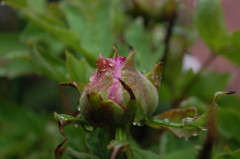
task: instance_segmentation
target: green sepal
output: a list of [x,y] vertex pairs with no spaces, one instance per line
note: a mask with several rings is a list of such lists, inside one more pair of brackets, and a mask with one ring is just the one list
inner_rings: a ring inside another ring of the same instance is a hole
[[85,85],[85,84],[80,83],[76,81],[72,81],[72,82],[63,83],[59,83],[58,85],[69,86],[76,88],[78,91],[80,95],[84,89]]
[[77,117],[74,117],[70,115],[64,114],[59,114],[55,112],[54,113],[54,117],[56,120],[57,121],[62,120],[60,121],[66,122],[71,121],[79,123],[89,124],[89,123],[81,118]]
[[145,77],[147,77],[152,84],[156,86],[157,90],[158,89],[160,88],[160,84],[162,77],[163,65],[164,63],[162,62],[160,62],[154,66],[153,70],[145,75]]

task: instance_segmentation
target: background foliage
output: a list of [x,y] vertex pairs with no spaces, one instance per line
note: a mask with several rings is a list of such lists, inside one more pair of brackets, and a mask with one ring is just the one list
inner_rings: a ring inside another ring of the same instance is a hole
[[[10,10],[11,15],[18,20],[16,30],[9,32],[0,31],[0,72],[1,90],[0,103],[1,107],[0,116],[0,158],[54,158],[54,149],[63,139],[53,118],[54,111],[70,114],[76,109],[78,100],[78,93],[70,88],[57,87],[57,82],[68,82],[74,80],[87,84],[90,75],[96,67],[95,63],[99,52],[105,57],[111,57],[114,51],[111,46],[116,46],[121,56],[128,56],[128,46],[131,45],[137,53],[136,60],[138,71],[149,72],[156,62],[161,61],[165,63],[160,93],[159,107],[154,114],[158,114],[174,108],[181,108],[196,107],[199,113],[203,113],[211,102],[214,92],[224,90],[232,78],[231,74],[222,74],[207,70],[207,66],[218,56],[223,56],[236,65],[240,65],[240,34],[239,30],[231,33],[227,31],[222,12],[220,0],[199,0],[193,16],[186,11],[181,9],[182,2],[170,0],[156,1],[140,1],[136,6],[137,2],[116,0],[90,0],[86,1],[78,0],[63,0],[56,2],[48,2],[44,0],[8,0],[1,3],[1,8]],[[200,158],[205,142],[208,138],[208,133],[203,131],[187,140],[175,136],[169,132],[161,130],[154,130],[145,126],[141,127],[131,126],[132,138],[131,144],[136,158],[161,158],[165,159],[182,158]],[[238,158],[240,154],[240,140],[239,133],[240,111],[239,107],[240,97],[236,96],[221,97],[218,101],[219,106],[216,115],[216,131],[214,135],[216,139],[210,157],[216,159],[229,158]],[[92,144],[102,142],[98,135],[99,129],[94,133],[87,133],[76,125],[68,125],[64,129],[68,139],[66,145],[74,149],[67,151],[87,159],[87,154],[79,154],[73,150],[96,155],[100,153]],[[202,39],[211,50],[212,55],[197,73],[191,69],[183,69],[183,59],[188,49],[198,38]]]

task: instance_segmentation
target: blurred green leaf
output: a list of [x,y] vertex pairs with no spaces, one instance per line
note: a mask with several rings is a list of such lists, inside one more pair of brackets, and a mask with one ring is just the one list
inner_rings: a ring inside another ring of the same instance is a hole
[[240,150],[237,150],[237,151],[226,153],[222,153],[213,158],[214,159],[239,159],[240,155]]
[[136,159],[151,159],[149,158],[154,159],[160,159],[160,156],[157,154],[153,152],[146,150],[141,149],[136,147],[132,147],[133,154]]
[[144,29],[144,27],[143,20],[139,18],[132,22],[129,27],[126,31],[126,37],[128,44],[129,45],[133,47],[133,49],[139,54],[136,54],[137,60],[136,64],[140,70],[146,70],[147,72],[151,71],[153,66],[157,63],[158,63],[163,54],[164,49],[164,45],[160,42],[158,44],[156,49],[155,47],[155,51],[152,50],[153,46],[152,41],[153,43],[153,36],[154,32],[152,30],[148,30]]
[[231,43],[221,50],[221,54],[227,58],[229,60],[234,63],[238,65],[240,65],[240,41],[239,43],[240,39],[240,31],[236,31],[234,32],[233,32],[232,36],[230,40],[231,40]]
[[191,147],[189,148],[184,149],[173,151],[175,152],[169,153],[165,156],[165,159],[175,159],[177,158],[182,159],[187,158],[185,159],[190,158],[188,159],[192,158],[191,159],[195,158],[197,154],[196,150],[193,150],[195,149]]
[[26,45],[22,44],[20,40],[19,39],[19,33],[0,32],[0,57],[1,57],[9,52],[19,50],[17,51],[22,51],[27,49]]
[[225,90],[226,87],[231,78],[231,75],[229,74],[221,74],[214,72],[203,72],[197,80],[195,80],[194,84],[190,86],[187,93],[188,95],[197,96],[201,99],[205,101],[207,100],[210,101],[212,97],[213,96],[211,95],[220,90]]
[[30,41],[37,44],[42,46],[43,47],[44,47],[51,52],[56,55],[57,53],[57,55],[61,54],[66,47],[65,43],[64,43],[53,36],[44,30],[39,27],[39,26],[32,22],[28,22],[27,26],[26,26],[22,32],[21,31],[20,37],[22,41]]
[[240,118],[240,111],[236,109],[230,108],[222,108],[220,107],[217,112],[217,122],[219,125],[219,131],[221,135],[229,140],[231,139],[238,140],[236,141],[240,142],[240,137],[238,132],[240,132],[240,126],[239,128]]
[[[94,65],[94,63],[97,59],[97,57],[91,53],[82,48],[82,47],[80,44],[80,39],[77,33],[71,30],[67,29],[66,30],[65,24],[64,24],[59,20],[57,19],[52,15],[47,14],[43,12],[40,12],[30,8],[25,8],[16,4],[14,0],[8,2],[8,4],[12,6],[17,8],[22,13],[31,21],[57,38],[69,46],[74,49],[79,53],[85,56],[87,60],[88,60],[90,64]],[[85,37],[80,37],[83,38]]]
[[17,50],[13,51],[11,51],[6,53],[5,55],[1,57],[0,62],[0,76],[4,77],[5,76],[12,79],[19,76],[28,74],[34,72],[35,70],[32,63],[27,51]]
[[[26,157],[26,153],[30,156],[35,154],[39,157],[45,158],[49,158],[52,154],[54,148],[55,141],[59,136],[57,133],[55,136],[51,136],[52,141],[44,140],[44,138],[49,137],[50,133],[49,134],[47,126],[49,123],[45,115],[39,113],[37,114],[25,108],[21,105],[18,105],[12,102],[9,102],[1,98],[0,103],[1,107],[0,116],[0,126],[1,130],[0,135],[0,143],[1,141],[0,150],[0,158],[7,158],[5,159],[14,158],[21,158]],[[57,126],[51,124],[51,130],[56,133],[57,127]],[[43,150],[40,153],[39,149]]]
[[64,61],[63,61],[52,54],[46,52],[36,47],[35,45],[31,44],[30,45],[30,49],[31,57],[37,69],[42,73],[55,80],[59,82],[67,82],[68,80],[66,73],[67,72],[65,66]]
[[68,147],[65,148],[64,147],[60,154],[59,155],[56,159],[100,159],[99,157],[89,154],[85,153],[81,153],[74,150]]
[[220,0],[199,0],[197,5],[196,16],[196,25],[199,33],[201,37],[204,41],[214,52],[218,52],[223,47],[228,44],[229,40],[229,38],[225,24],[221,6]]
[[81,41],[81,47],[89,52],[94,54],[101,53],[105,57],[109,57],[112,49],[113,40],[111,28],[111,11],[112,1],[106,0],[97,0],[99,1],[92,0],[84,1],[74,0],[70,1],[66,0],[61,3],[61,7],[63,8],[66,18],[66,20],[70,30],[76,33],[77,37],[79,37]]
[[80,61],[75,58],[71,53],[67,52],[66,54],[67,58],[66,64],[68,72],[69,72],[70,76],[70,80],[75,80],[84,84],[87,84],[89,82],[89,78],[91,74],[94,70],[93,69],[87,62],[83,57]]

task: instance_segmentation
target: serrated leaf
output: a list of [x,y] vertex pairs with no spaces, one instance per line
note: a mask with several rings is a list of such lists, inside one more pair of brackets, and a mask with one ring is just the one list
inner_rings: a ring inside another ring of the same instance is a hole
[[196,23],[198,31],[201,37],[208,46],[215,52],[217,52],[221,50],[221,48],[228,44],[229,40],[229,38],[225,24],[221,6],[220,0],[199,0],[197,5],[196,16]]
[[81,60],[77,60],[71,53],[68,52],[66,53],[67,59],[66,63],[68,72],[70,74],[70,78],[72,81],[75,80],[82,83],[87,84],[89,81],[90,74],[94,71],[92,67],[88,64],[86,60],[83,57]]
[[30,43],[30,47],[31,57],[34,63],[34,64],[39,71],[49,77],[59,82],[64,82],[68,81],[68,79],[66,75],[66,69],[63,61],[52,54],[46,52],[36,47],[35,45],[31,44]]
[[139,54],[136,54],[137,60],[136,64],[140,70],[147,70],[148,72],[151,71],[152,67],[159,61],[163,54],[164,46],[163,44],[159,43],[158,46],[155,51],[152,50],[153,44],[152,45],[153,39],[153,32],[150,30],[144,29],[143,19],[137,19],[136,20],[132,22],[132,25],[131,23],[128,29],[127,27],[125,34],[128,44],[133,47],[133,49]]
[[[62,23],[61,21],[56,21],[56,19],[51,15],[41,12],[39,12],[33,9],[29,8],[25,8],[16,4],[14,1],[12,1],[8,3],[8,4],[14,7],[20,11],[22,13],[31,21],[40,27],[44,30],[51,34],[75,50],[79,53],[83,55],[87,59],[90,64],[94,66],[97,59],[97,56],[82,48],[80,41],[80,39],[77,33],[73,31],[66,28],[65,27]],[[85,37],[80,37],[83,38]]]
[[69,29],[75,32],[77,36],[81,38],[81,45],[83,49],[95,54],[100,53],[105,57],[109,57],[112,50],[112,45],[113,41],[111,29],[111,11],[112,1],[106,0],[97,0],[99,1],[91,0],[85,1],[83,2],[78,0],[66,1],[66,0],[61,3],[61,6],[65,13],[67,22],[69,25]]

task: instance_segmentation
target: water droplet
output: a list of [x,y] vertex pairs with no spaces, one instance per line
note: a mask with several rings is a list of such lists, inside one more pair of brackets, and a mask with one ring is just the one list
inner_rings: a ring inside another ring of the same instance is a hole
[[81,111],[80,107],[77,107],[78,111],[80,112]]
[[137,122],[133,122],[133,125],[137,125],[139,123]]
[[88,132],[90,132],[94,130],[94,127],[90,125],[81,125],[84,130]]
[[204,131],[207,131],[207,128],[203,128],[200,130]]
[[192,137],[193,136],[197,136],[197,133],[193,133]]
[[169,119],[163,119],[163,123],[166,124],[170,124],[170,123]]
[[146,74],[146,70],[142,70],[141,72],[142,74]]
[[77,124],[73,124],[75,125],[73,126],[77,128],[79,125]]
[[143,126],[145,124],[145,120],[144,120],[137,122],[137,126]]
[[1,3],[0,1],[0,6],[5,6],[6,4],[5,0],[4,2],[3,0]]
[[113,63],[109,63],[109,66],[112,67],[113,65]]
[[182,122],[182,126],[183,126],[187,125],[191,123],[196,119],[194,118],[189,117],[182,119],[182,120],[181,124]]

